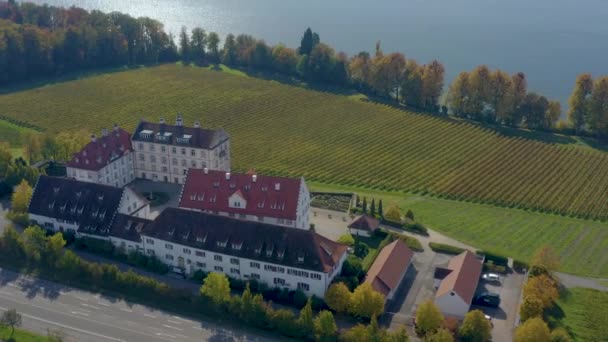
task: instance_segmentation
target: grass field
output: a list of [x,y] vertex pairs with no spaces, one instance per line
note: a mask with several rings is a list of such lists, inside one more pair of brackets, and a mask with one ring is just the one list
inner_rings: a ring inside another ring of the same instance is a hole
[[[19,329],[15,329],[15,332],[13,336],[14,341],[19,342],[48,342],[48,337],[39,335],[23,330]],[[10,337],[11,329],[10,327],[4,327],[0,326],[0,341],[6,341]]]
[[234,167],[242,171],[254,167],[260,172],[296,176],[303,175],[309,179],[327,183],[360,186],[388,190],[406,190],[421,194],[430,193],[453,199],[462,199],[513,207],[521,206],[582,217],[608,219],[608,153],[590,148],[578,147],[579,140],[568,137],[517,131],[514,135],[505,129],[495,130],[466,122],[403,111],[391,107],[249,77],[240,77],[237,73],[173,65],[165,65],[108,74],[17,92],[0,95],[0,106],[7,116],[43,127],[51,132],[83,128],[97,131],[116,122],[129,129],[133,128],[141,117],[156,121],[161,116],[171,120],[178,111],[183,113],[188,123],[200,118],[205,127],[224,127],[232,136]]
[[566,292],[558,302],[558,307],[554,316],[551,320],[558,320],[552,324],[564,327],[574,338],[575,341],[608,341],[608,293],[590,289],[574,288]]
[[0,142],[7,142],[13,147],[19,147],[23,145],[25,136],[30,133],[37,133],[34,130],[16,125],[14,124],[0,119]]
[[312,191],[341,191],[357,193],[368,198],[382,199],[385,209],[391,203],[397,203],[402,210],[411,209],[415,215],[415,219],[431,229],[478,248],[487,249],[519,259],[528,260],[537,248],[546,244],[551,245],[561,257],[561,271],[575,274],[608,278],[608,224],[516,209],[503,208],[489,205],[463,202],[395,192],[389,192],[315,183],[308,184]]

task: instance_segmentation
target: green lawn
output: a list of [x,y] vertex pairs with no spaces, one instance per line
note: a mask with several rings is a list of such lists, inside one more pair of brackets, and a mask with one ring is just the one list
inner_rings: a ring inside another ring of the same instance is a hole
[[591,289],[575,288],[564,293],[558,303],[557,307],[553,309],[549,320],[552,326],[560,326],[566,329],[573,337],[575,341],[593,342],[598,341],[608,341],[608,292],[603,292]]
[[561,271],[576,274],[608,278],[608,224],[594,221],[576,219],[553,215],[465,202],[440,199],[432,197],[393,192],[388,192],[341,186],[329,185],[314,182],[309,184],[311,191],[350,191],[369,198],[383,199],[384,209],[391,203],[397,203],[402,210],[410,209],[415,213],[415,218],[429,228],[445,234],[455,239],[481,249],[487,249],[519,259],[528,260],[539,246],[550,244],[561,257]]
[[[14,333],[13,337],[16,342],[47,342],[48,340],[46,336],[39,335],[23,330],[19,329],[15,329],[15,333]],[[0,340],[3,341],[7,340],[9,338],[11,331],[10,327],[0,327]]]
[[37,133],[34,130],[13,124],[13,123],[6,121],[0,119],[0,142],[7,142],[13,147],[19,147],[23,146],[24,142],[24,138],[26,134],[33,133]]
[[383,240],[383,238],[374,235],[370,237],[353,236],[356,242],[362,242],[366,244],[369,248],[368,254],[365,257],[362,262],[363,269],[365,270],[369,269],[369,268],[379,253],[378,248],[380,244]]

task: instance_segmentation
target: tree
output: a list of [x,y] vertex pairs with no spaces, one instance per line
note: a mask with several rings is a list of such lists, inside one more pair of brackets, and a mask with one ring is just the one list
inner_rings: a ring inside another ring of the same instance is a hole
[[347,233],[340,236],[337,242],[342,244],[350,246],[354,245],[355,241],[351,234]]
[[308,299],[305,306],[301,309],[300,314],[298,320],[299,324],[306,330],[304,331],[313,331],[313,319],[312,302],[311,298],[308,298]]
[[221,62],[224,64],[232,66],[237,63],[237,54],[236,43],[235,38],[233,34],[228,34],[225,39],[224,46],[222,51]]
[[513,108],[513,86],[511,78],[507,73],[500,70],[496,70],[490,75],[490,83],[491,87],[489,91],[489,100],[493,110],[496,122],[502,124],[511,121],[511,119]]
[[545,114],[545,121],[543,125],[545,129],[551,129],[555,127],[559,120],[562,114],[561,105],[559,101],[549,101],[548,109],[547,110]]
[[319,42],[319,37],[315,32],[314,34],[309,26],[304,33],[303,38],[302,36],[300,47],[298,51],[300,55],[310,55],[313,49]]
[[413,221],[415,221],[414,214],[412,210],[408,209],[408,211],[406,213],[405,217]]
[[191,51],[191,56],[192,60],[196,63],[200,63],[204,60],[205,56],[205,48],[207,43],[207,39],[205,31],[201,28],[197,27],[192,30],[190,47]]
[[25,229],[22,235],[23,247],[28,259],[32,260],[36,262],[40,261],[43,254],[45,252],[46,240],[45,232],[41,228],[37,226],[30,226]]
[[[480,65],[471,72],[469,79],[470,96],[467,102],[467,112],[471,118],[478,120],[489,119],[484,117],[484,110],[486,106],[490,102],[491,76],[489,68],[485,65]],[[494,121],[492,117],[489,121]]]
[[467,105],[470,99],[469,72],[461,72],[455,79],[450,86],[448,91],[447,100],[448,106],[454,115],[461,117],[465,117],[469,114],[468,111],[469,106]]
[[26,180],[24,179],[15,189],[12,196],[11,201],[11,211],[18,213],[26,213],[32,196],[33,190]]
[[608,134],[608,75],[595,81],[594,86],[589,101],[587,120],[588,125],[592,133],[600,136]]
[[324,82],[339,83],[333,78],[333,74],[335,67],[336,60],[335,56],[335,52],[332,48],[325,44],[319,42],[312,50],[309,55],[305,55],[301,60],[298,66],[298,71],[304,79],[315,82]]
[[384,217],[383,206],[382,199],[379,200],[378,209],[378,215],[382,218]]
[[362,207],[362,211],[365,215],[367,212],[367,200],[365,196],[363,198]]
[[439,328],[436,332],[426,336],[424,339],[424,342],[453,342],[454,338],[450,331],[444,328]]
[[65,339],[65,333],[61,330],[59,330],[47,329],[47,340],[50,342],[63,342]]
[[272,58],[272,51],[270,47],[262,40],[258,40],[255,45],[252,56],[252,65],[257,68],[261,69],[265,69],[270,67],[273,63]]
[[398,53],[390,53],[392,54],[379,56],[375,57],[372,62],[372,66],[371,84],[373,89],[381,95],[389,97],[394,93],[398,102],[399,100],[400,86],[401,86],[406,65],[405,55]]
[[484,342],[489,340],[491,336],[491,330],[492,328],[489,321],[485,317],[484,313],[479,310],[474,310],[467,313],[464,318],[463,323],[460,329],[460,336],[462,341],[479,342]]
[[383,313],[385,300],[383,295],[374,290],[369,283],[363,283],[356,288],[351,297],[349,311],[350,309],[351,314],[361,317],[371,318],[373,316],[377,316]]
[[362,259],[366,257],[369,252],[369,248],[368,245],[362,242],[357,242],[355,245],[354,252],[355,256]]
[[536,317],[528,320],[521,325],[516,329],[514,342],[550,342],[551,338],[549,329],[546,323],[540,317]]
[[559,268],[559,258],[551,246],[545,245],[536,250],[535,254],[533,256],[531,261],[531,265],[534,266],[541,267],[549,271],[553,271]]
[[530,277],[524,286],[523,290],[524,298],[534,297],[538,299],[542,302],[543,308],[547,308],[551,306],[558,297],[559,295],[557,287],[557,283],[549,276],[545,274],[541,274],[541,275]]
[[545,121],[547,111],[549,107],[549,102],[547,98],[539,95],[535,93],[528,93],[525,98],[520,107],[520,111],[523,117],[523,124],[528,128],[535,129],[542,128]]
[[333,314],[329,311],[323,309],[317,316],[314,320],[314,331],[315,337],[317,341],[325,342],[334,341],[336,336],[337,330],[337,326],[335,322]]
[[1,246],[4,253],[13,260],[19,261],[23,260],[24,252],[24,247],[19,233],[15,229],[12,225],[9,225],[4,228],[4,232],[2,236],[2,242]]
[[521,107],[525,99],[527,92],[527,81],[524,73],[520,72],[512,75],[512,105],[511,116],[506,118],[506,124],[516,126],[520,125],[523,116],[521,111]]
[[191,59],[191,56],[190,41],[185,27],[182,27],[180,32],[179,41],[179,45],[180,47],[179,52],[181,56],[182,61],[186,62],[184,63],[189,63]]
[[230,298],[230,288],[228,279],[225,274],[211,272],[206,277],[200,290],[201,294],[211,299],[212,302],[217,305],[223,303],[227,302]]
[[[407,60],[401,87],[401,93],[402,101],[408,106],[416,108],[421,108],[424,106],[423,91],[424,86],[423,79],[425,68],[426,67],[418,65],[415,60]],[[427,73],[427,94],[432,94],[434,88],[430,86],[429,81],[430,79]],[[437,83],[435,87],[439,86]]]
[[296,73],[296,68],[298,60],[298,57],[295,50],[288,48],[281,44],[277,44],[272,50],[272,59],[274,68],[278,71],[284,74],[288,75],[292,75]]
[[14,309],[9,309],[3,313],[0,319],[0,324],[6,326],[10,326],[11,328],[11,334],[8,340],[12,340],[14,334],[15,328],[21,326],[22,322],[22,318],[20,314]]
[[577,77],[574,89],[569,99],[569,105],[568,118],[574,129],[577,134],[581,132],[585,125],[585,121],[588,116],[589,98],[593,89],[593,81],[590,74],[586,73],[587,74],[582,74]]
[[525,321],[531,318],[538,317],[542,315],[544,310],[544,306],[543,301],[534,295],[528,295],[523,298],[523,301],[520,307],[520,315],[521,321]]
[[372,61],[368,52],[361,52],[352,58],[349,64],[349,70],[351,77],[351,79],[357,87],[369,90],[371,81]]
[[357,278],[357,284],[359,283],[358,279],[364,275],[361,259],[357,256],[349,255],[344,262],[342,270],[341,275],[345,277],[353,277]]
[[49,264],[55,266],[59,261],[64,252],[63,248],[66,244],[62,234],[58,232],[49,238],[47,239],[45,249],[45,261]]
[[421,95],[423,108],[434,112],[438,110],[439,107],[438,102],[443,91],[445,70],[444,66],[436,60],[433,60],[430,64],[425,67],[422,76],[422,88]]
[[370,207],[370,216],[375,217],[376,213],[376,210],[375,199],[372,198],[372,199]]
[[338,313],[343,313],[348,310],[351,299],[352,294],[348,288],[344,283],[340,282],[331,285],[328,289],[325,294],[325,302],[327,303],[328,307]]
[[441,326],[444,319],[443,315],[439,309],[432,300],[427,300],[419,305],[416,311],[416,325],[415,329],[417,334],[423,336],[435,333]]
[[207,37],[207,43],[209,59],[212,63],[218,63],[219,61],[219,46],[220,40],[218,34],[214,32],[210,32]]
[[401,212],[398,206],[394,203],[392,203],[387,209],[385,214],[384,217],[386,220],[398,223],[401,222]]
[[551,333],[551,342],[571,342],[572,340],[571,336],[568,333],[565,329],[561,328],[555,328]]

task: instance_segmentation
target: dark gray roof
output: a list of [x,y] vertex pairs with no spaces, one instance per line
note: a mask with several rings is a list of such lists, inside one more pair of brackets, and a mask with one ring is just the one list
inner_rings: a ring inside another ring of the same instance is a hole
[[74,180],[65,178],[53,177],[42,175],[38,180],[29,205],[29,213],[77,223],[81,230],[85,228],[93,233],[97,232],[102,233],[109,228],[113,218],[117,211],[122,196],[123,190],[119,188]]
[[336,243],[311,231],[285,227],[256,222],[233,219],[228,217],[174,208],[167,208],[143,231],[142,235],[148,236],[208,251],[281,265],[295,267],[320,272],[330,272],[347,250],[347,246]]
[[[156,143],[180,146],[185,146],[208,149],[212,149],[229,139],[228,134],[222,129],[213,130],[201,128],[179,126],[141,121],[138,125],[132,136],[132,141],[153,141]],[[161,140],[157,139],[158,133],[171,133],[166,140]],[[182,142],[177,142],[178,138],[182,138],[185,134],[191,136],[188,143]],[[144,138],[140,133],[145,130],[148,130],[153,132],[150,138]]]
[[137,242],[141,242],[141,238],[140,233],[147,228],[152,221],[142,218],[134,217],[118,213],[113,221],[110,229],[109,236],[119,238],[126,240]]

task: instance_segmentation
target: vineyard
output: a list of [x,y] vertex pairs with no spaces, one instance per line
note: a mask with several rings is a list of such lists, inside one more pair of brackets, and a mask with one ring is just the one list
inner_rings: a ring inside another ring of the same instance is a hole
[[195,68],[167,65],[105,75],[0,96],[1,115],[55,132],[86,127],[95,132],[116,122],[132,130],[141,117],[156,121],[161,116],[171,120],[179,110],[189,123],[200,118],[204,126],[225,128],[232,135],[233,163],[236,169],[246,170],[252,167],[263,173],[297,176],[303,175],[309,180],[387,190],[403,190],[419,194],[429,194],[449,199],[470,201],[517,208],[523,208],[588,219],[608,220],[608,153],[560,141],[573,139],[556,137],[550,144],[532,134],[526,137],[506,134],[466,122],[403,111],[389,106],[353,100],[346,97],[288,86],[279,83]]

